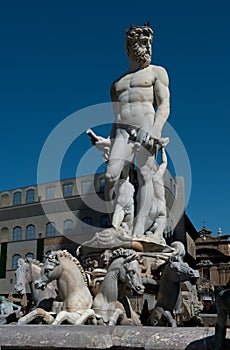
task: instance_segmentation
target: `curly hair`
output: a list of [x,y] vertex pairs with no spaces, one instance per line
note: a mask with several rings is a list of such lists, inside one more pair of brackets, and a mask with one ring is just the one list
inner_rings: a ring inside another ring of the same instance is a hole
[[122,257],[123,258],[125,259],[129,257],[130,259],[130,261],[135,259],[137,260],[139,259],[139,255],[134,250],[130,249],[119,248],[114,251],[113,252],[110,258],[109,264],[110,262],[110,264],[115,260]]
[[139,41],[140,36],[143,35],[147,37],[150,37],[153,41],[153,31],[150,26],[149,23],[145,23],[144,26],[136,26],[132,24],[129,29],[130,30],[126,30],[126,48],[128,56],[133,50],[133,47],[137,46]]

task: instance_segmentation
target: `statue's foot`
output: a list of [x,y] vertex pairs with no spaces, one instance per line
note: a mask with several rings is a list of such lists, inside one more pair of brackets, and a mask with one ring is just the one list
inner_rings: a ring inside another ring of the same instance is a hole
[[146,233],[146,237],[150,238],[154,243],[159,244],[165,246],[166,244],[166,242],[162,235],[153,233],[154,232],[148,231]]

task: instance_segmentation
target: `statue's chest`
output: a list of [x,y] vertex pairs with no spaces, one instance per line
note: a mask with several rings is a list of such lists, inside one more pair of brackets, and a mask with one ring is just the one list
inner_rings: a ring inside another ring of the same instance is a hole
[[115,83],[115,88],[118,93],[131,88],[137,88],[150,87],[153,85],[152,78],[150,75],[150,72],[147,70],[143,70],[130,74],[128,74]]

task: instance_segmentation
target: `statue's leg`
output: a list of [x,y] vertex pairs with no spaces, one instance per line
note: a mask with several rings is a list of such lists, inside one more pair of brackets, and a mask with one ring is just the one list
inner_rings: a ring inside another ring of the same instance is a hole
[[170,311],[166,310],[167,311],[164,311],[163,315],[167,320],[172,327],[177,327],[176,321],[173,317]]
[[117,137],[114,141],[109,159],[107,166],[105,177],[105,199],[107,202],[108,213],[111,214],[113,211],[113,203],[114,189],[115,185],[120,178],[123,169],[127,161],[132,161],[133,155],[132,145],[128,142],[128,138],[121,137]]
[[130,230],[132,230],[133,226],[134,214],[134,208],[135,207],[131,208],[130,212],[125,214],[123,222],[123,227],[127,227]]
[[149,152],[142,147],[137,154],[137,165],[138,183],[137,206],[137,215],[134,222],[133,236],[142,236],[145,232],[151,225],[148,227],[146,227],[146,223],[149,222],[149,218],[152,205],[154,198],[154,189],[152,181],[153,171],[156,167],[155,160],[155,156],[150,156]]
[[166,225],[166,216],[160,214],[156,219],[153,225],[150,229],[150,230],[152,233],[154,238],[154,242],[165,245],[166,244],[165,240],[163,236]]
[[115,207],[114,214],[113,212],[112,226],[116,228],[120,227],[121,224],[123,220],[125,215],[123,207],[119,204],[118,203]]
[[113,326],[117,324],[119,319],[123,319],[124,315],[124,311],[120,309],[116,309],[114,313],[111,318],[110,317],[109,324],[107,325],[112,326]]
[[18,320],[18,324],[20,325],[27,324],[38,318],[40,318],[48,324],[52,324],[54,317],[44,310],[40,308],[37,308],[26,315],[22,317]]
[[89,309],[87,310],[79,317],[78,318],[75,322],[74,324],[77,325],[81,325],[85,324],[85,322],[89,319],[91,319],[92,324],[96,324],[96,317],[95,313],[93,309]]
[[60,325],[63,321],[67,319],[67,314],[70,314],[66,311],[60,311],[57,315],[53,323],[51,324],[54,325]]

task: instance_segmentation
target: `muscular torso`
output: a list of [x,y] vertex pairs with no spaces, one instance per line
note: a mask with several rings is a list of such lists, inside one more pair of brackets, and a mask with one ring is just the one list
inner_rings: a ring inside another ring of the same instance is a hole
[[157,73],[153,66],[148,67],[132,73],[128,73],[115,82],[112,87],[113,95],[113,100],[118,102],[117,107],[118,110],[116,114],[116,122],[119,123],[119,122],[134,126],[138,128],[142,127],[147,128],[153,127],[155,112],[153,107],[156,103],[154,96],[154,85],[157,78]]

